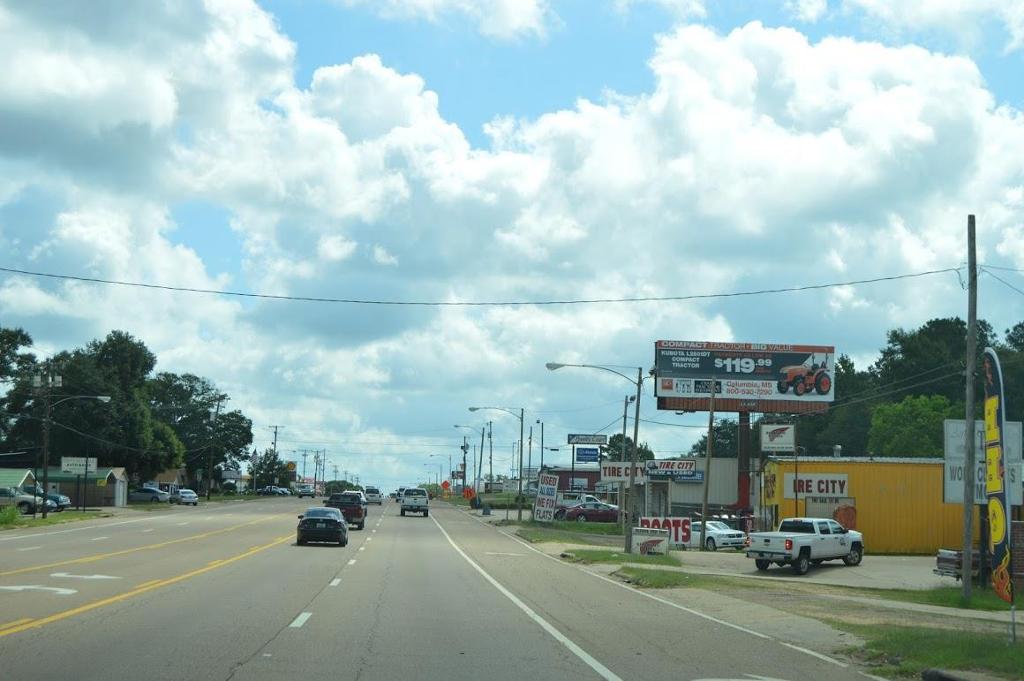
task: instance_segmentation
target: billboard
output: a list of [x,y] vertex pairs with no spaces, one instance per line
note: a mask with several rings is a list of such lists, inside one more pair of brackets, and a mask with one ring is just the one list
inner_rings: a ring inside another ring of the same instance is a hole
[[[944,503],[959,504],[963,503],[963,482],[965,457],[964,420],[948,419],[944,421],[944,462],[943,499]],[[1003,433],[1003,454],[1005,461],[1008,503],[1012,505],[1024,505],[1024,469],[1021,464],[1024,459],[1024,428],[1020,421],[1006,421]],[[975,420],[975,463],[973,504],[986,505],[986,492],[987,464],[984,455],[985,424],[983,420]]]
[[804,473],[797,475],[790,473],[784,473],[784,498],[789,499],[813,497],[820,498],[839,498],[849,496],[850,492],[847,473]]
[[640,528],[647,528],[667,530],[669,533],[669,544],[675,547],[686,546],[691,542],[691,519],[688,517],[640,517]]
[[663,482],[667,481],[684,482],[703,482],[705,472],[697,469],[697,462],[695,458],[675,460],[647,460],[646,465],[646,474],[652,482]]
[[987,470],[986,481],[986,490],[989,526],[988,550],[991,557],[991,579],[994,592],[1006,602],[1013,604],[1014,598],[1011,574],[1010,529],[1010,516],[1007,498],[1006,459],[1004,455],[1005,405],[1001,368],[996,351],[990,347],[985,347],[983,363],[984,371],[985,460]]
[[582,463],[595,463],[599,461],[599,449],[596,447],[582,447],[575,449],[576,461]]
[[708,411],[713,381],[716,398],[716,411],[802,412],[824,411],[834,399],[834,365],[836,357],[834,346],[659,340],[655,348],[655,391],[659,409]]
[[[600,464],[601,477],[601,481],[605,483],[629,483],[630,467],[630,462],[605,461]],[[638,484],[642,484],[646,479],[645,467],[643,462],[637,462],[634,473],[634,481]]]
[[761,451],[766,452],[793,452],[795,449],[795,425],[780,424],[774,425],[763,424],[760,426],[761,446]]

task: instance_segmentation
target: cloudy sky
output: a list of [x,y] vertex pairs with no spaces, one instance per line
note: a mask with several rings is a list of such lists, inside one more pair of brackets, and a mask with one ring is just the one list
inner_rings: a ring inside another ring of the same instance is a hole
[[[956,267],[964,263],[966,214],[978,215],[980,261],[990,266],[1024,269],[1024,0],[393,0],[188,0],[145,3],[0,0],[0,259],[0,268],[124,281],[289,296],[416,302],[532,301],[681,296],[852,281]],[[905,280],[745,298],[539,306],[390,306],[264,300],[89,284],[0,272],[0,324],[28,329],[43,355],[125,328],[157,352],[161,369],[211,376],[254,421],[258,445],[267,446],[276,423],[282,452],[323,448],[338,467],[388,487],[421,479],[473,432],[452,427],[494,421],[495,472],[506,471],[519,424],[511,415],[468,413],[470,404],[527,409],[527,424],[545,421],[547,445],[564,443],[566,432],[616,431],[629,384],[611,374],[581,370],[545,371],[548,360],[650,367],[657,338],[834,344],[863,365],[873,360],[889,328],[965,313],[965,296],[955,272]],[[979,314],[1001,330],[1021,319],[1021,294],[983,273]],[[689,449],[699,429],[641,422],[641,436],[663,457]],[[641,418],[694,427],[701,418],[659,413],[647,391]],[[1020,272],[992,270],[1011,285],[1024,289]]]

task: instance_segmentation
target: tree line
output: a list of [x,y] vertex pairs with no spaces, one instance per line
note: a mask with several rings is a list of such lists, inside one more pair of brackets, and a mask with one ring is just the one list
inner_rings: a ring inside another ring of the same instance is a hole
[[[44,360],[36,356],[32,337],[21,328],[0,328],[0,452],[5,452],[0,465],[40,466],[45,410],[45,391],[49,390],[51,406],[50,465],[59,465],[61,456],[96,456],[100,467],[124,467],[131,480],[150,481],[159,471],[185,467],[189,480],[196,480],[212,459],[215,481],[223,470],[238,468],[252,456],[247,449],[253,442],[252,421],[239,410],[229,408],[230,397],[209,379],[189,373],[155,372],[158,360],[142,341],[123,331],[115,331],[80,348],[62,351]],[[61,376],[61,384],[47,386],[47,375]],[[108,396],[109,402],[65,397]]]
[[[965,418],[966,323],[957,317],[932,319],[915,329],[890,329],[887,340],[876,361],[865,368],[858,368],[850,357],[842,354],[834,365],[835,400],[827,412],[810,415],[762,414],[751,423],[797,423],[797,442],[804,456],[832,456],[834,445],[840,445],[842,456],[911,457],[943,457],[943,420]],[[1024,321],[1004,331],[1001,339],[989,323],[979,319],[975,383],[976,405],[975,418],[983,418],[982,352],[987,345],[996,349],[1003,369],[1006,420],[1020,421],[1024,415]],[[736,457],[738,450],[738,421],[723,418],[714,424],[715,456]],[[706,433],[692,447],[689,455],[703,455],[707,446]],[[754,427],[751,436],[753,456],[760,451],[759,428]]]

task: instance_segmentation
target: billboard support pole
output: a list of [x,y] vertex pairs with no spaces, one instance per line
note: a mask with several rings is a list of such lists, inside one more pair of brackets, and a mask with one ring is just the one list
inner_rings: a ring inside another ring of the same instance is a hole
[[706,550],[706,538],[709,492],[713,453],[714,431],[715,400],[716,388],[716,380],[713,375],[710,379],[710,393],[711,391],[706,457],[702,506],[700,549],[702,551]]
[[965,443],[963,509],[963,534],[961,568],[962,598],[968,601],[971,597],[973,564],[973,529],[975,453],[975,399],[977,282],[975,236],[975,215],[968,215],[967,239],[968,243],[968,325],[966,345],[965,396]]

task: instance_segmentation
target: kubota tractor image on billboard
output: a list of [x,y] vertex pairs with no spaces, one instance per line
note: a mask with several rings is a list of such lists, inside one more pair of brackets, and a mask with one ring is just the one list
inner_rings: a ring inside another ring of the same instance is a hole
[[780,369],[777,387],[779,393],[787,393],[791,386],[796,396],[802,396],[813,391],[820,395],[828,394],[832,385],[832,378],[829,370],[830,354],[812,353],[802,364],[785,366]]

